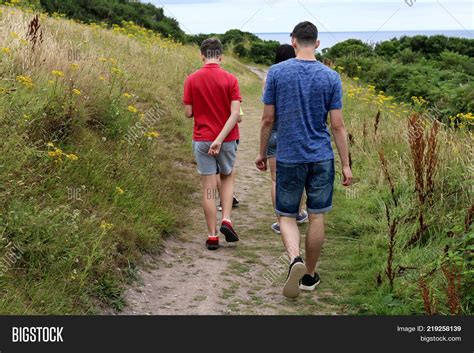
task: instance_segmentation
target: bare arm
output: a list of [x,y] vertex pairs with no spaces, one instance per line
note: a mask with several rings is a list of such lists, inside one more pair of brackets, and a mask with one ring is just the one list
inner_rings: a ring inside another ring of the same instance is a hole
[[243,120],[243,111],[241,107],[239,109],[239,118],[237,122],[239,125]]
[[352,173],[349,162],[349,153],[347,139],[347,134],[344,123],[341,108],[336,110],[331,110],[330,115],[331,129],[341,161],[342,166],[343,178],[342,184],[345,186],[351,185],[352,181]]
[[261,129],[260,136],[260,147],[259,154],[255,162],[258,169],[264,172],[267,168],[267,158],[266,154],[268,143],[274,123],[275,119],[275,105],[265,105],[263,114],[262,119]]
[[193,116],[193,106],[191,105],[185,105],[185,116],[188,118],[192,118]]
[[221,146],[225,139],[238,122],[240,115],[240,101],[231,101],[231,113],[226,123],[220,133],[212,144],[210,148],[208,153],[211,155],[216,155],[220,153]]

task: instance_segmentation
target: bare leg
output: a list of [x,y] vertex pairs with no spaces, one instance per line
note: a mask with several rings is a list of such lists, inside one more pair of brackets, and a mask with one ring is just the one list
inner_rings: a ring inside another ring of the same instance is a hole
[[216,174],[217,184],[217,186],[219,193],[220,196],[221,188],[221,183],[220,174]]
[[280,226],[284,245],[287,251],[291,261],[296,257],[300,256],[300,245],[299,247],[300,239],[300,235],[298,227],[295,218],[281,216],[280,219]]
[[304,194],[306,193],[303,193],[300,203],[299,210],[299,214],[301,214],[303,208],[305,203],[305,201]]
[[221,185],[220,190],[220,195],[222,207],[222,219],[230,220],[233,201],[234,183],[234,171],[230,175],[226,175],[220,174]]
[[307,272],[306,273],[312,276],[314,275],[317,262],[320,256],[321,250],[325,239],[325,235],[324,214],[309,214],[309,225],[306,237],[305,248],[306,254],[306,258],[305,265],[306,263]]
[[[274,156],[273,158],[269,158],[268,161],[270,167],[272,183],[272,188],[271,193],[273,208],[276,209],[276,159]],[[279,225],[280,221],[280,218],[277,214],[277,222]]]
[[203,197],[202,203],[207,224],[209,236],[216,236],[217,217],[216,200],[218,194],[217,185],[217,180],[215,174],[210,176],[202,176],[201,179],[202,179]]

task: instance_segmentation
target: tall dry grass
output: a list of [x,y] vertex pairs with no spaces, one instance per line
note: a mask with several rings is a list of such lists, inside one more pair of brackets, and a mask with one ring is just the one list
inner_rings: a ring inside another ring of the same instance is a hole
[[[382,92],[375,92],[373,86],[366,87],[343,76],[345,84],[344,111],[347,129],[355,141],[362,141],[351,145],[353,172],[358,180],[359,197],[354,200],[347,200],[344,220],[349,224],[348,231],[357,227],[368,230],[358,238],[361,255],[370,258],[362,271],[369,271],[376,280],[372,290],[361,282],[358,290],[373,302],[370,306],[377,313],[401,313],[424,312],[453,314],[454,299],[446,300],[445,274],[440,264],[444,263],[457,266],[461,280],[460,285],[450,286],[450,297],[458,296],[462,313],[469,312],[473,303],[468,289],[471,279],[466,249],[470,240],[466,225],[466,211],[472,206],[472,158],[473,134],[467,129],[454,129],[438,122],[433,111],[427,103],[419,103],[412,106],[402,103],[397,103],[394,97],[388,97]],[[397,301],[392,307],[379,302],[380,299]],[[374,122],[372,132],[367,126],[370,121]],[[449,253],[444,252],[445,246],[449,246]],[[351,261],[362,262],[354,256]],[[382,278],[381,273],[386,273],[386,278]]]

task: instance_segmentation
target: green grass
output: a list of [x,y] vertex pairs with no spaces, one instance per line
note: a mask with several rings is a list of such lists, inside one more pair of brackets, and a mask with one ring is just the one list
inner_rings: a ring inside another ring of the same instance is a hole
[[[191,123],[182,116],[180,101],[181,83],[186,75],[198,66],[193,48],[181,46],[154,36],[136,34],[136,40],[99,28],[81,25],[65,20],[55,20],[42,16],[41,23],[46,32],[43,43],[33,52],[32,45],[15,33],[26,33],[26,27],[32,16],[17,9],[1,7],[0,22],[3,51],[0,57],[0,130],[3,137],[0,176],[0,233],[2,237],[2,261],[8,257],[8,244],[14,244],[19,250],[16,259],[5,264],[0,280],[0,312],[11,314],[64,314],[97,312],[101,305],[123,308],[122,292],[124,283],[133,279],[142,252],[156,252],[162,238],[175,232],[186,209],[185,197],[196,189],[187,169],[192,160],[187,146],[190,142]],[[126,142],[128,130],[140,121],[140,112],[144,114],[157,103],[163,111],[154,124],[139,132],[135,145]],[[72,62],[67,59],[69,50],[77,50],[82,58]],[[173,62],[179,65],[179,70],[164,73],[162,67]],[[20,75],[30,78],[34,85],[28,87],[19,82]],[[59,28],[69,34],[67,38],[48,34]],[[158,131],[161,135],[157,138],[143,136],[148,131]],[[57,152],[56,147],[62,150],[61,156],[49,156],[48,152]],[[72,88],[80,90],[80,95],[73,95]],[[138,107],[136,112],[130,112],[128,106]],[[129,32],[139,32],[138,28],[130,27]],[[61,71],[58,77],[52,74],[53,70]],[[42,58],[42,64],[34,61],[35,57]],[[65,155],[76,155],[78,159],[69,158]]]
[[[44,40],[33,48],[32,40],[22,37],[35,14],[13,7],[0,6],[0,131],[2,135],[0,165],[0,232],[2,244],[0,258],[4,260],[14,255],[14,261],[3,262],[0,280],[0,314],[61,314],[98,313],[103,306],[121,309],[124,304],[122,295],[124,284],[134,281],[142,253],[157,253],[163,238],[177,231],[189,207],[188,196],[197,190],[199,185],[190,170],[194,169],[191,148],[192,121],[183,116],[181,100],[183,79],[201,65],[197,49],[172,42],[132,24],[109,31],[98,25],[89,26],[60,18],[39,15]],[[251,76],[236,59],[228,58],[227,65],[239,75],[244,90],[250,87]],[[135,139],[130,143],[130,130],[138,126]]]
[[[336,294],[322,300],[341,306],[344,313],[385,315],[418,314],[425,312],[418,282],[420,277],[426,276],[429,287],[437,304],[438,313],[449,314],[447,303],[447,282],[441,271],[441,263],[454,263],[454,253],[462,253],[472,231],[464,231],[464,220],[473,198],[466,183],[469,154],[459,152],[472,143],[472,136],[443,127],[438,137],[439,154],[440,158],[432,205],[425,211],[428,228],[422,240],[413,246],[405,246],[418,228],[416,217],[418,208],[408,144],[403,137],[407,129],[406,117],[411,109],[405,106],[392,113],[383,105],[378,106],[371,101],[362,104],[367,93],[360,93],[354,97],[345,96],[345,115],[348,132],[352,134],[354,142],[351,148],[353,163],[353,172],[357,182],[349,192],[337,184],[335,192],[334,209],[328,216],[328,241],[324,250],[324,260],[321,272],[324,279],[331,283],[331,291]],[[393,268],[402,267],[394,281],[394,289],[390,288],[385,274],[388,254],[388,227],[383,202],[389,205],[391,217],[400,219],[395,239]],[[472,313],[472,299],[469,294],[469,286],[472,276],[469,272],[469,258],[462,258],[457,263],[462,273],[462,285],[459,292],[463,314]],[[384,151],[394,183],[398,206],[394,206],[389,190],[388,183],[382,173],[378,156],[380,150]],[[378,109],[382,109],[382,116],[377,137],[374,136],[374,118]],[[345,90],[351,90],[358,85],[345,77]],[[364,119],[366,120],[367,134],[364,139]],[[383,283],[376,283],[379,275]]]

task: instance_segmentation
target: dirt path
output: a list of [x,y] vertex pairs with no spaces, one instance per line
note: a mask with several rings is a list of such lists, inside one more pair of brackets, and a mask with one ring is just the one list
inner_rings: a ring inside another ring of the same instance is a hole
[[247,66],[248,69],[255,74],[262,80],[263,80],[267,72],[259,68],[251,66]]
[[[287,272],[288,261],[285,255],[280,237],[271,231],[270,226],[274,221],[270,195],[270,173],[261,173],[255,168],[254,161],[258,149],[261,106],[257,97],[244,97],[245,120],[241,125],[241,141],[238,154],[236,185],[236,192],[241,202],[241,206],[235,209],[232,216],[235,227],[242,240],[235,245],[228,244],[221,238],[221,248],[213,252],[206,249],[204,245],[206,228],[198,194],[192,196],[196,207],[189,215],[190,227],[180,234],[165,241],[163,253],[156,258],[150,259],[150,266],[139,271],[140,283],[127,291],[125,298],[128,305],[121,314],[145,314],[149,315],[190,314],[206,315],[219,314],[255,314],[259,315],[288,314],[331,314],[337,311],[333,306],[319,299],[331,294],[323,281],[316,293],[305,293],[295,300],[288,300],[282,296],[282,284]],[[261,69],[248,68],[260,77],[265,74]],[[301,226],[301,232],[305,231],[306,226]]]

